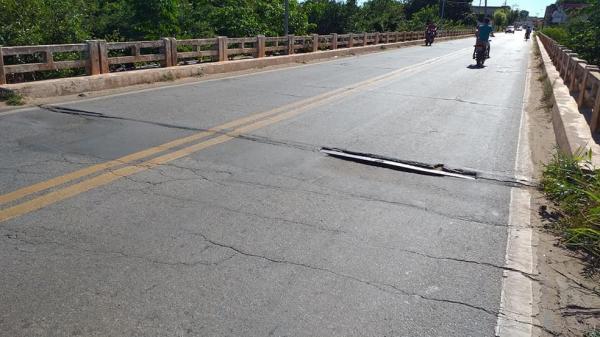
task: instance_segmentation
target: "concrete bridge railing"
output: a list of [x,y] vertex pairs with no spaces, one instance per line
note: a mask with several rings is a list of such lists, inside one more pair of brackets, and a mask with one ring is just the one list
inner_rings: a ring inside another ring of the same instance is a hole
[[[117,68],[121,65],[129,65],[128,70],[139,68],[140,64],[165,67],[171,67],[179,65],[209,62],[222,62],[242,58],[261,58],[278,55],[287,55],[366,46],[424,39],[424,32],[386,32],[384,33],[339,34],[299,36],[267,37],[263,36],[240,38],[217,37],[213,38],[178,40],[174,38],[164,38],[154,41],[108,42],[101,40],[89,40],[85,43],[77,44],[0,47],[0,84],[6,84],[11,75],[70,69],[85,69],[85,75],[99,75],[121,70]],[[449,37],[467,35],[474,32],[474,29],[441,31],[437,37]]]
[[543,34],[538,34],[542,42],[565,84],[568,88],[581,110],[591,109],[591,117],[589,121],[591,131],[596,133],[600,128],[600,68],[595,65],[589,65],[586,60],[579,58],[577,54]]

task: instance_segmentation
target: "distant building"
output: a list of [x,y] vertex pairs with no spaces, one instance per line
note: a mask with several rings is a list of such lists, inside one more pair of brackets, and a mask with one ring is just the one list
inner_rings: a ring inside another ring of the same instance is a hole
[[510,9],[510,7],[508,6],[487,6],[487,10],[485,6],[472,6],[472,10],[473,14],[478,15],[482,15],[492,17],[495,11],[502,9]]

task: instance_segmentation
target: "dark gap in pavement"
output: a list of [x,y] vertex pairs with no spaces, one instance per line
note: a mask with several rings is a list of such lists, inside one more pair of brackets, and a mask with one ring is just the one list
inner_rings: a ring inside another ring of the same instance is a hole
[[192,131],[213,131],[215,130],[204,129],[184,126],[150,121],[124,117],[109,115],[102,113],[95,112],[65,107],[49,105],[39,105],[38,107],[41,109],[57,113],[72,115],[77,116],[97,118],[104,119],[110,119],[128,121],[149,124],[157,126]]
[[394,158],[368,153],[364,153],[335,148],[323,147],[320,151],[330,156],[340,159],[373,166],[381,167],[429,176],[444,176],[468,180],[481,180],[500,185],[511,187],[528,188],[537,186],[534,182],[505,177],[494,176],[471,170],[447,167],[443,164],[431,164],[415,161]]

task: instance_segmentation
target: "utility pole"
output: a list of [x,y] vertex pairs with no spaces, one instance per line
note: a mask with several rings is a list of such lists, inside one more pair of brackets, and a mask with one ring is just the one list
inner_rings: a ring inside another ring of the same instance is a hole
[[484,18],[488,16],[487,12],[488,6],[488,2],[489,1],[485,0],[484,11]]
[[445,12],[445,8],[446,0],[441,0],[442,4],[441,9],[441,22],[443,25],[444,16]]
[[285,13],[284,18],[284,35],[289,35],[289,0],[284,0]]

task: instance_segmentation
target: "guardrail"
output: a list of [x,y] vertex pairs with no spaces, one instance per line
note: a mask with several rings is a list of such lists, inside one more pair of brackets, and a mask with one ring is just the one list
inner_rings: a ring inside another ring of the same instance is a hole
[[591,109],[591,117],[588,121],[592,132],[598,131],[600,127],[600,68],[595,65],[589,65],[586,60],[579,58],[577,54],[553,40],[541,32],[538,36],[546,49],[565,84],[568,87],[578,106],[582,110]]
[[[223,62],[240,58],[258,58],[299,53],[306,53],[379,44],[383,44],[424,39],[424,32],[387,32],[385,33],[338,34],[299,36],[267,37],[263,36],[240,38],[217,37],[213,38],[178,40],[174,38],[164,38],[154,41],[108,42],[101,40],[89,40],[81,44],[72,44],[33,46],[0,47],[0,84],[6,84],[8,78],[17,74],[23,74],[70,69],[78,69],[82,75],[95,75],[124,70],[131,70],[146,67],[169,67],[192,63],[211,62]],[[440,31],[438,37],[460,36],[474,33],[473,29],[464,30]],[[28,80],[23,77],[20,82]]]

